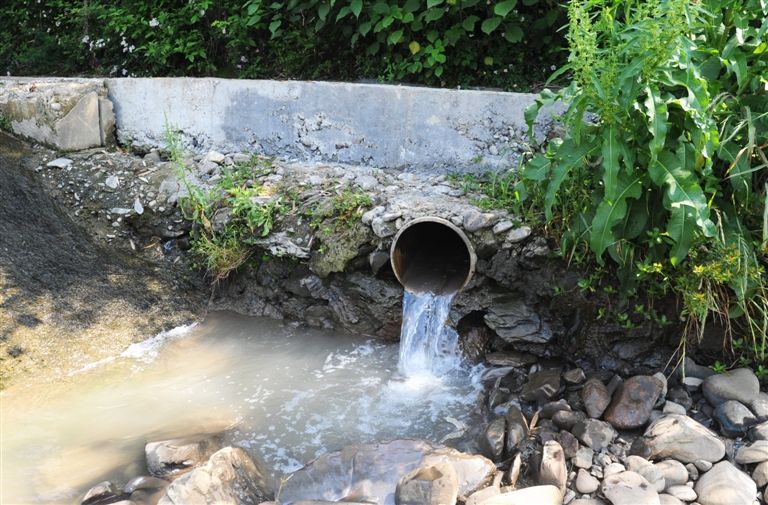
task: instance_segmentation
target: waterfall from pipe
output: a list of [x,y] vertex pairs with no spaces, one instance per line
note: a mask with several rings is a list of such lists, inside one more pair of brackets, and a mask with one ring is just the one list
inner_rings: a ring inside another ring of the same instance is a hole
[[438,295],[431,293],[415,293],[406,289],[404,293],[403,306],[403,316],[398,368],[400,373],[406,376],[429,375],[440,376],[458,368],[461,362],[458,346],[458,333],[446,323],[455,293],[444,295]]

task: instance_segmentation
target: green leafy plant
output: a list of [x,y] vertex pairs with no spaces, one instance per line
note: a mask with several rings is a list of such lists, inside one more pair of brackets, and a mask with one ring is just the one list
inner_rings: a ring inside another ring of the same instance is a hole
[[643,286],[652,297],[672,293],[682,300],[688,335],[702,336],[706,322],[718,317],[725,325],[728,338],[734,322],[751,339],[750,351],[759,361],[765,358],[768,301],[764,268],[766,253],[766,187],[768,135],[768,60],[765,56],[768,27],[768,5],[757,0],[707,0],[694,5],[684,0],[573,0],[568,6],[570,61],[554,75],[571,75],[572,85],[557,92],[545,90],[526,114],[530,128],[543,107],[564,103],[565,137],[548,142],[545,149],[525,164],[515,189],[523,205],[541,212],[541,218],[561,239],[561,250],[571,258],[592,258],[599,266],[611,261],[627,294]]

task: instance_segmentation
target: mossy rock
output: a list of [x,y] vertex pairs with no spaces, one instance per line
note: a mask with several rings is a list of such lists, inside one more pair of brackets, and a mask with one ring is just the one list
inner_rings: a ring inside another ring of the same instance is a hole
[[318,238],[321,242],[321,248],[313,252],[310,262],[310,268],[321,277],[325,277],[334,272],[343,272],[347,264],[358,256],[361,247],[370,242],[372,235],[370,228],[358,221],[338,229],[333,227],[323,228],[318,233]]

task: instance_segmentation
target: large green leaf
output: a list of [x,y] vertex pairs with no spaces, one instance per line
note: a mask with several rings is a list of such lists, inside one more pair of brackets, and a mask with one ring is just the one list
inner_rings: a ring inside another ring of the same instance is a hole
[[618,190],[618,181],[620,170],[620,155],[621,149],[620,142],[618,138],[619,128],[615,123],[606,125],[603,136],[602,151],[603,162],[602,164],[603,172],[604,200],[613,201],[616,199]]
[[650,158],[650,164],[655,164],[665,144],[667,132],[668,110],[665,102],[661,100],[658,88],[654,85],[647,86],[647,97],[644,104],[647,118],[647,127],[652,136],[649,146]]
[[675,240],[670,252],[670,260],[673,266],[679,264],[688,254],[691,245],[695,236],[695,232],[697,227],[695,209],[686,205],[671,208],[670,218],[668,222],[667,231],[668,235]]
[[627,198],[638,199],[642,193],[642,174],[637,174],[630,178],[621,172],[617,178],[617,197],[613,200],[603,199],[598,206],[592,221],[590,239],[590,247],[595,254],[599,262],[603,263],[602,256],[605,250],[616,242],[616,237],[613,231],[615,225],[623,220],[627,213]]
[[557,158],[551,170],[551,176],[547,184],[544,199],[544,206],[545,216],[548,220],[552,218],[552,207],[554,206],[560,187],[565,180],[572,169],[583,164],[586,156],[595,152],[599,147],[596,142],[585,142],[576,146],[572,138],[567,138],[557,150]]

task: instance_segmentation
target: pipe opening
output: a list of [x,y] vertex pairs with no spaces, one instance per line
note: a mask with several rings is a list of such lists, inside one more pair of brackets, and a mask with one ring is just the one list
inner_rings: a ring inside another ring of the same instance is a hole
[[393,241],[391,252],[391,261],[393,270],[397,278],[404,287],[413,292],[429,292],[440,295],[456,292],[465,287],[474,273],[476,257],[470,241],[462,231],[450,222],[438,217],[417,218],[405,225],[398,233]]

